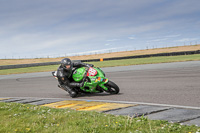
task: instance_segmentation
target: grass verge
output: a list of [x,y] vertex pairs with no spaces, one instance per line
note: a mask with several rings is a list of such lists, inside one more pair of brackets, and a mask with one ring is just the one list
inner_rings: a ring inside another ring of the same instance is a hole
[[45,107],[26,104],[12,103],[8,103],[0,102],[0,132],[4,133],[8,133],[8,132],[12,133],[16,132],[23,133],[29,132],[30,133],[40,132],[45,133],[57,133],[55,132],[64,133],[114,133],[112,132],[119,133],[148,132],[158,133],[162,132],[163,133],[168,132],[172,133],[179,132],[185,133],[192,132],[200,132],[200,127],[192,126],[188,126],[182,125],[175,123],[168,123],[167,121],[155,120],[149,120],[148,118],[144,117],[135,118],[127,116],[116,116],[108,114],[101,113],[95,112],[91,112],[77,111],[69,109],[57,109]]
[[157,57],[141,58],[132,59],[118,60],[109,61],[99,62],[92,62],[90,63],[95,64],[95,66],[101,67],[105,67],[122,66],[135,65],[150,64],[167,63],[172,62],[176,62],[193,61],[200,60],[200,54],[196,54],[194,55],[189,55],[173,56],[167,56]]
[[[175,62],[192,61],[200,60],[200,54],[196,54],[194,55],[190,55],[172,56],[155,57],[143,58],[130,59],[120,60],[107,61],[99,62],[90,62],[88,63],[93,64],[97,67],[105,67],[122,66],[134,65],[149,64],[164,63]],[[24,68],[10,69],[0,70],[0,75],[17,74],[22,73],[26,73],[39,72],[52,71],[56,70],[59,65],[52,65],[48,66],[44,66],[32,67]]]

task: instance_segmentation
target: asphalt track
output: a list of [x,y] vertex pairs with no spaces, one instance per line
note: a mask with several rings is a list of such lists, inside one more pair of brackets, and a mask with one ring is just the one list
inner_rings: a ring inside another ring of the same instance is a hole
[[[190,62],[164,63],[165,64],[154,64],[131,66],[118,67],[102,68],[106,73],[106,77],[115,82],[120,88],[120,93],[117,95],[110,95],[105,93],[101,94],[86,94],[80,95],[77,99],[104,100],[120,101],[137,102],[163,104],[175,105],[196,107],[200,107],[200,61],[192,61]],[[57,81],[52,77],[50,72],[45,72],[43,73],[21,74],[8,75],[4,75],[0,76],[0,97],[28,97],[51,98],[70,98],[66,92],[62,90],[57,87]]]
[[91,111],[92,110],[117,115],[141,116],[144,115],[153,120],[166,120],[170,122],[177,122],[183,124],[200,126],[200,96],[199,98],[200,90],[199,84],[200,78],[200,61],[193,61],[189,62],[168,63],[147,65],[129,66],[117,67],[103,68],[108,78],[118,84],[121,90],[119,95],[110,95],[105,93],[99,94],[85,94],[81,95],[77,98],[72,99],[65,91],[57,88],[57,81],[52,77],[50,72],[12,75],[0,76],[0,102],[14,102],[45,106],[56,108],[69,108],[79,110]]

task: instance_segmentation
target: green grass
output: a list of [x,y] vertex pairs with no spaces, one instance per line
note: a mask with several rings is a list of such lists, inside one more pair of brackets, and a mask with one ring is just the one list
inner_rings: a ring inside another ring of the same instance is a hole
[[[200,60],[200,54],[196,54],[194,55],[190,55],[172,56],[155,57],[143,58],[130,59],[120,60],[107,61],[99,62],[90,62],[88,63],[93,64],[97,67],[104,67],[121,66],[135,65],[148,64],[165,63],[172,62],[176,62],[191,61]],[[52,65],[48,66],[42,66],[34,67],[24,68],[10,69],[0,70],[0,75],[16,74],[19,73],[26,73],[39,72],[52,71],[56,70],[59,65]]]
[[183,133],[194,132],[200,132],[200,127],[192,126],[188,126],[182,125],[175,123],[169,123],[166,121],[156,120],[149,120],[148,118],[144,117],[135,118],[127,116],[116,116],[108,114],[101,113],[95,112],[90,112],[78,111],[67,109],[57,109],[45,107],[26,104],[12,103],[6,103],[0,102],[0,133],[28,133],[26,132],[33,133],[37,133],[35,132],[42,133],[135,133],[139,132],[166,133],[173,133],[179,132]]
[[53,71],[57,69],[59,65],[51,65],[47,66],[43,66],[31,67],[23,68],[9,69],[0,70],[0,75],[5,75],[14,74],[27,73],[42,72]]
[[103,63],[101,62],[90,62],[96,65],[94,66],[103,67],[121,66],[135,65],[148,64],[154,64],[163,63],[176,62],[193,61],[200,60],[200,54],[197,54],[193,55],[189,55],[173,56],[167,56],[155,57],[143,58],[129,59],[121,60],[105,61]]

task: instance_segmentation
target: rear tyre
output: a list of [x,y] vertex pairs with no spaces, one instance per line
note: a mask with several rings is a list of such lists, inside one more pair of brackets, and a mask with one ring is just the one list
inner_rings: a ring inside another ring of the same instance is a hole
[[114,83],[115,82],[109,81],[104,85],[108,88],[108,91],[107,92],[111,94],[118,94],[119,92],[119,87]]

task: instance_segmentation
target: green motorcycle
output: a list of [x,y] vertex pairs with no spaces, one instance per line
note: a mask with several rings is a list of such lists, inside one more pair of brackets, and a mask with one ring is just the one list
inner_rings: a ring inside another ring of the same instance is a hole
[[[88,93],[99,93],[106,92],[112,94],[118,94],[119,92],[119,87],[113,82],[109,80],[105,76],[105,74],[100,68],[96,67],[84,68],[86,67],[82,67],[74,70],[73,73],[72,77],[75,82],[80,82],[84,81],[84,83],[83,87],[80,87],[74,88],[77,92]],[[55,75],[54,77],[56,77]]]

